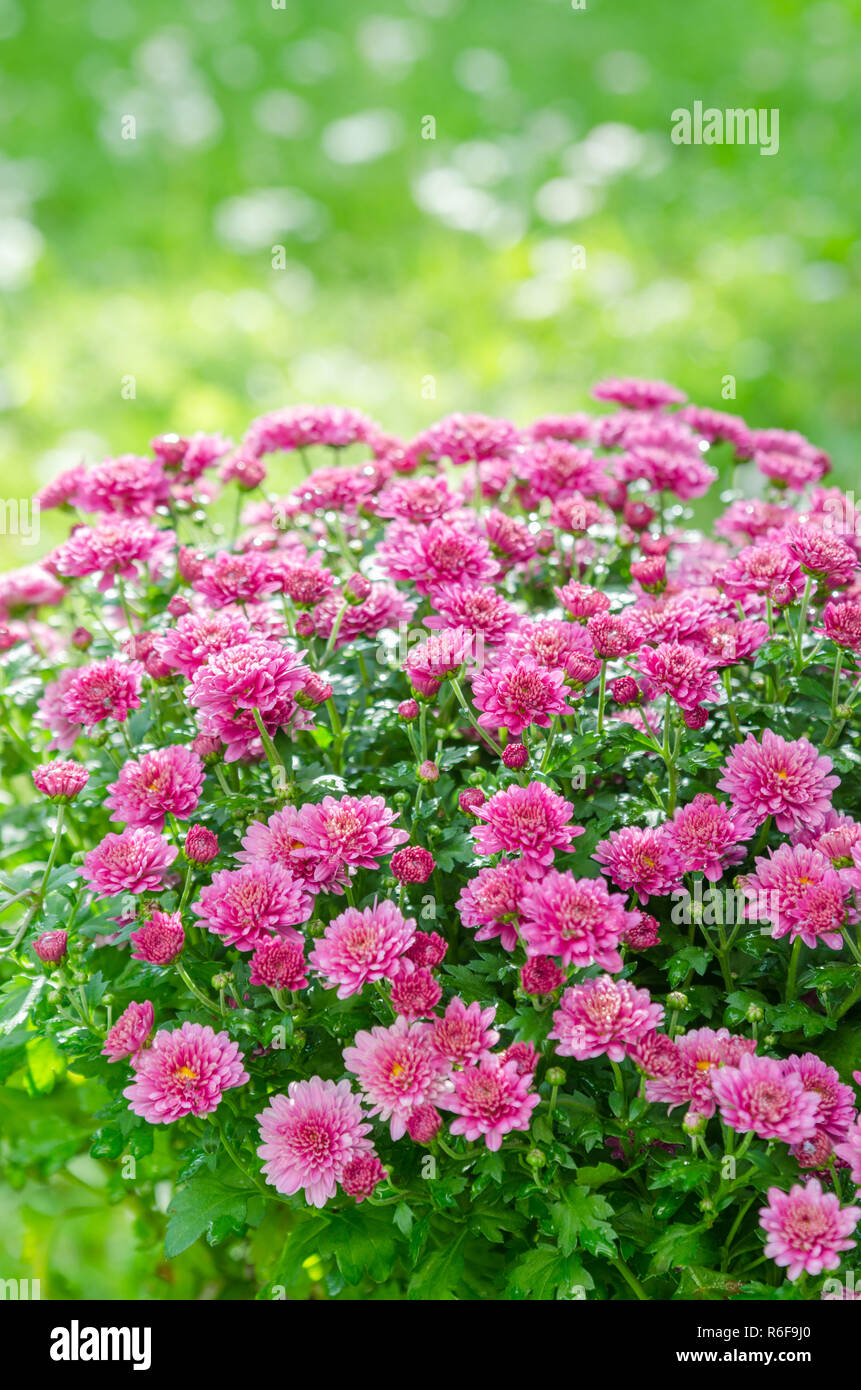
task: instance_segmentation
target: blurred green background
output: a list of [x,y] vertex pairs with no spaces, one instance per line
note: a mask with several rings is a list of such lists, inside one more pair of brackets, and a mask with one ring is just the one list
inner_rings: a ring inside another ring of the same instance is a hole
[[[607,372],[667,376],[700,402],[737,410],[756,424],[799,428],[835,453],[841,482],[854,479],[853,333],[859,318],[861,131],[856,74],[861,68],[857,5],[783,0],[587,1],[580,11],[567,0],[501,5],[490,0],[351,0],[206,0],[71,0],[0,0],[0,285],[3,295],[0,377],[0,490],[16,496],[24,476],[36,486],[68,462],[142,448],[156,431],[220,428],[237,435],[253,415],[288,402],[334,400],[363,407],[396,431],[411,432],[450,409],[484,409],[516,417],[583,406],[589,384]],[[669,139],[671,111],[698,101],[717,107],[779,108],[780,148],[772,158],[749,146],[675,146]],[[722,378],[737,380],[737,401],[721,401]]]
[[[588,385],[608,373],[667,376],[699,402],[738,411],[754,424],[799,428],[834,453],[838,481],[853,487],[858,409],[853,357],[859,314],[861,141],[858,6],[797,0],[615,0],[530,0],[286,0],[283,10],[268,0],[0,0],[0,496],[19,497],[78,459],[140,449],[160,430],[220,429],[238,436],[252,416],[289,402],[332,400],[361,407],[404,434],[453,409],[497,411],[517,418],[586,406]],[[103,1201],[107,1169],[85,1155],[102,1095],[39,1052],[26,1089],[0,1093],[0,1122],[7,1187],[0,1195],[0,1273],[41,1276],[43,1296],[197,1296],[228,1287],[204,1247],[163,1268],[157,1243],[162,1218]],[[700,100],[707,106],[779,108],[780,152],[767,158],[756,147],[674,146],[669,138],[672,111]],[[38,549],[0,534],[0,561],[22,564],[56,539],[57,519],[46,514]],[[727,374],[738,382],[735,402],[720,398]]]

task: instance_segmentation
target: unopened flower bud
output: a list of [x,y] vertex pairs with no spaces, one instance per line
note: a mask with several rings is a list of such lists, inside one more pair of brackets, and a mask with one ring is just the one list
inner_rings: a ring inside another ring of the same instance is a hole
[[439,778],[440,774],[438,766],[430,760],[427,760],[420,765],[417,774],[419,781],[428,784],[435,783]]
[[527,766],[529,762],[529,753],[526,745],[520,742],[514,742],[507,745],[503,751],[502,756],[503,763],[508,769],[518,770]]
[[545,1153],[540,1148],[531,1148],[526,1155],[526,1161],[528,1165],[534,1169],[538,1170],[546,1166],[547,1160]]
[[556,1087],[563,1085],[566,1078],[566,1074],[563,1068],[557,1067],[552,1067],[547,1070],[545,1079],[549,1085]]
[[745,1014],[746,1020],[750,1023],[757,1023],[761,1021],[764,1015],[761,1007],[752,1002],[747,1007]]
[[682,991],[673,991],[667,995],[667,1006],[673,1011],[682,1011],[687,1009],[689,1004],[688,998]]
[[34,950],[39,959],[44,963],[49,964],[57,963],[64,958],[67,952],[68,934],[65,930],[52,930],[42,933],[33,944]]
[[371,582],[363,575],[357,572],[352,575],[343,588],[343,599],[352,606],[358,606],[364,603],[372,592]]
[[398,706],[398,713],[401,719],[410,722],[416,719],[420,713],[418,702],[414,699],[409,699],[401,702]]
[[89,630],[84,627],[77,627],[73,632],[71,636],[71,641],[73,646],[80,650],[87,650],[92,643],[93,639],[93,635]]

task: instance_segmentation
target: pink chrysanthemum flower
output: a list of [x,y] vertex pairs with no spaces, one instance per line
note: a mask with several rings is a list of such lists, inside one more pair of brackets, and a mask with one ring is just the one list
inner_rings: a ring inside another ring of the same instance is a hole
[[707,622],[700,630],[697,640],[706,655],[719,667],[729,666],[754,655],[769,637],[768,623],[754,619],[735,620],[728,618],[717,618]]
[[665,896],[679,885],[682,875],[675,847],[666,826],[640,828],[635,825],[611,832],[608,838],[599,842],[592,856],[616,885],[623,890],[634,889],[643,905],[652,896]]
[[142,1003],[132,1002],[120,1016],[108,1032],[102,1052],[112,1063],[135,1055],[143,1048],[152,1029],[154,1021],[154,1006],[149,1000]]
[[[859,1117],[844,1131],[843,1142],[836,1145],[834,1151],[838,1158],[842,1159],[850,1165],[850,1176],[854,1183],[861,1185],[861,1117]],[[855,1072],[853,1075],[860,1086],[859,1073]]]
[[94,527],[79,527],[50,555],[50,564],[57,574],[65,578],[79,578],[99,574],[98,590],[103,593],[122,580],[137,582],[144,567],[150,576],[156,575],[176,540],[174,532],[159,530],[140,520],[117,520]]
[[374,582],[369,596],[362,605],[350,606],[343,612],[343,602],[338,594],[332,593],[316,607],[313,614],[314,629],[319,637],[329,639],[340,613],[340,620],[335,645],[336,651],[363,636],[374,637],[384,629],[398,630],[400,624],[409,622],[415,607],[392,585]]
[[521,968],[520,975],[521,987],[527,995],[550,995],[566,981],[566,971],[561,968],[551,956],[535,955],[530,957]]
[[200,1116],[212,1113],[217,1109],[224,1091],[245,1084],[249,1079],[237,1044],[224,1032],[216,1033],[208,1026],[187,1022],[177,1029],[157,1032],[150,1047],[139,1052],[130,1060],[136,1079],[123,1091],[131,1110],[151,1123],[171,1123],[189,1114]]
[[206,665],[196,671],[191,681],[189,702],[201,712],[201,733],[220,738],[225,744],[225,761],[234,761],[247,754],[260,737],[253,711],[257,710],[268,735],[272,737],[279,729],[293,725],[298,728],[308,727],[309,715],[296,703],[295,696],[303,689],[308,670],[300,656],[273,640],[257,640],[229,647],[211,656]]
[[634,410],[655,410],[670,404],[681,404],[687,399],[686,394],[670,384],[660,380],[650,380],[635,378],[607,378],[594,386],[591,393],[596,400],[611,401]]
[[717,882],[725,869],[738,863],[746,856],[742,843],[752,835],[752,828],[726,805],[707,793],[699,793],[691,802],[677,810],[672,821],[667,824],[666,829],[683,872],[702,871],[709,882]]
[[526,885],[521,902],[521,935],[528,955],[547,955],[559,957],[565,966],[572,964],[581,969],[595,963],[608,971],[615,972],[623,969],[618,947],[623,935],[638,921],[638,913],[626,910],[624,895],[609,892],[603,878],[576,878],[572,873],[550,870],[541,878]]
[[391,988],[390,999],[395,1012],[411,1021],[430,1017],[442,995],[441,987],[428,967],[414,964],[411,960],[405,958],[401,960],[399,972]]
[[426,849],[420,846],[408,846],[395,852],[392,856],[390,863],[391,872],[397,880],[403,883],[415,882],[424,883],[430,876],[436,865],[433,855]]
[[32,774],[33,783],[37,790],[52,800],[70,801],[77,796],[86,785],[89,779],[89,773],[81,764],[73,761],[55,760],[46,764],[34,768]]
[[856,1247],[856,1241],[848,1238],[855,1229],[861,1216],[861,1207],[852,1206],[841,1209],[839,1198],[833,1193],[825,1194],[818,1179],[812,1178],[805,1184],[795,1184],[787,1194],[775,1186],[768,1189],[769,1205],[760,1209],[759,1223],[768,1234],[764,1253],[782,1268],[787,1268],[787,1278],[794,1283],[804,1272],[816,1276],[827,1270],[838,1269],[844,1251]]
[[106,460],[83,475],[77,488],[76,502],[81,511],[131,517],[150,517],[159,505],[167,501],[169,485],[160,461],[150,458],[129,454]]
[[519,618],[512,606],[490,585],[455,583],[444,583],[433,590],[432,600],[435,613],[424,620],[425,626],[432,629],[462,627],[473,633],[480,633],[487,643],[502,644],[508,632],[518,624]]
[[476,1001],[467,1006],[460,997],[456,996],[451,999],[442,1018],[435,1021],[430,1035],[433,1048],[451,1063],[460,1066],[476,1062],[499,1041],[499,1032],[491,1026],[495,1018],[496,1006],[492,1005],[484,1008]]
[[805,1089],[819,1095],[820,1107],[816,1125],[834,1139],[843,1139],[855,1117],[855,1102],[853,1089],[840,1081],[839,1073],[814,1053],[806,1053],[802,1055],[791,1055],[783,1061],[786,1072],[796,1072],[800,1077]]
[[749,1054],[740,1059],[738,1066],[723,1066],[712,1080],[713,1089],[724,1123],[739,1132],[753,1131],[763,1139],[778,1139],[792,1146],[813,1135],[817,1127],[820,1104],[818,1093],[806,1090],[799,1074],[787,1069],[781,1061]]
[[706,464],[700,455],[689,448],[687,440],[680,449],[674,440],[668,445],[636,443],[632,438],[629,451],[618,464],[618,476],[626,481],[644,478],[653,492],[670,492],[682,500],[690,500],[703,496],[717,477],[717,471]]
[[137,930],[130,934],[131,954],[134,959],[161,966],[167,965],[181,953],[184,945],[184,930],[179,912],[169,914],[155,909],[150,919]]
[[46,964],[56,963],[64,958],[67,953],[68,945],[68,934],[66,930],[58,929],[41,933],[33,943],[33,948],[38,959]]
[[717,678],[712,661],[691,647],[674,641],[660,643],[656,648],[643,647],[637,657],[635,669],[649,681],[653,694],[669,694],[683,710],[689,710],[706,702],[714,702],[718,693]]
[[373,1153],[365,1153],[352,1158],[345,1164],[341,1176],[341,1186],[345,1195],[355,1197],[357,1205],[372,1195],[378,1185],[387,1175],[378,1156]]
[[588,619],[586,627],[596,655],[603,659],[614,659],[631,653],[640,645],[642,638],[639,624],[633,614],[612,614],[608,612],[599,612]]
[[407,1133],[414,1142],[422,1144],[430,1144],[438,1133],[442,1125],[442,1117],[436,1107],[430,1104],[419,1105],[414,1109],[407,1123]]
[[[517,475],[523,480],[523,486],[518,489],[523,503],[527,508],[536,508],[542,499],[551,499],[556,502],[576,494],[578,507],[582,509],[579,520],[586,523],[590,504],[584,504],[584,495],[599,492],[603,482],[603,465],[588,448],[578,447],[566,441],[551,439],[527,445],[518,453],[516,460]],[[557,516],[553,524],[559,524]],[[576,529],[586,529],[582,525]]]
[[801,594],[804,588],[804,577],[798,562],[783,544],[764,543],[756,546],[747,547],[718,571],[716,578],[718,585],[732,598],[743,600],[752,595],[769,596],[783,606],[791,602]]
[[573,658],[594,658],[590,639],[580,624],[550,619],[536,621],[523,621],[518,629],[509,635],[506,645],[506,655],[514,660],[532,662],[549,670],[560,669],[570,670],[570,663]]
[[601,591],[575,581],[571,581],[562,587],[556,587],[553,591],[555,596],[575,620],[585,623],[589,618],[610,609],[610,598]]
[[206,827],[199,824],[193,824],[189,828],[184,841],[183,852],[187,861],[197,866],[203,866],[211,862],[218,855],[219,849],[218,839],[214,833]]
[[148,826],[128,829],[119,834],[107,834],[95,848],[85,855],[82,871],[82,876],[96,897],[100,898],[122,893],[140,893],[148,891],[159,891],[166,870],[177,857],[178,850]]
[[848,600],[832,601],[826,604],[823,613],[823,626],[813,630],[824,633],[833,643],[861,654],[861,601]]
[[519,735],[533,724],[547,728],[555,717],[572,713],[574,708],[566,702],[565,676],[563,670],[548,670],[531,661],[505,661],[498,667],[484,669],[477,674],[472,682],[473,701],[480,713],[478,719],[480,725],[493,729],[506,727],[512,735]]
[[187,613],[179,618],[175,627],[168,630],[159,641],[159,654],[167,665],[178,670],[189,679],[217,652],[252,641],[251,628],[242,617],[223,612]]
[[625,980],[615,981],[607,974],[588,980],[564,991],[559,1007],[553,1014],[553,1028],[548,1034],[548,1040],[557,1040],[557,1054],[583,1060],[605,1054],[613,1061],[620,1062],[642,1037],[656,1028],[664,1016],[663,1006],[653,1002],[647,990],[635,988]]
[[327,924],[323,938],[317,941],[309,958],[310,963],[329,986],[338,985],[338,998],[343,999],[361,991],[365,984],[385,978],[394,978],[398,971],[398,962],[414,939],[416,927],[415,919],[405,919],[393,901],[384,900],[362,910],[350,907]]
[[404,958],[408,959],[418,966],[425,966],[432,970],[438,966],[446,956],[448,949],[448,943],[436,932],[428,933],[417,931],[413,942],[404,954]]
[[831,805],[831,794],[841,781],[836,775],[828,775],[832,767],[831,758],[819,754],[806,737],[789,742],[766,728],[759,743],[752,733],[732,749],[724,766],[724,774],[717,785],[730,796],[734,812],[739,813],[755,827],[773,815],[778,829],[784,833],[821,828]]
[[171,745],[145,754],[138,760],[129,760],[122,767],[117,781],[108,785],[105,803],[112,811],[111,820],[124,822],[131,826],[150,826],[160,831],[168,814],[185,820],[198,806],[204,779],[203,763],[195,752],[182,745]]
[[514,565],[531,559],[536,553],[536,540],[525,522],[519,518],[514,518],[501,511],[491,510],[483,515],[481,519],[493,555],[500,563],[503,569],[508,570]]
[[849,908],[847,898],[850,885],[830,869],[820,882],[807,887],[801,896],[775,926],[771,935],[778,937],[788,934],[794,940],[797,936],[811,949],[822,943],[837,951],[844,945],[843,930],[848,921],[857,921],[857,911]]
[[268,940],[270,932],[297,943],[302,939],[295,926],[310,919],[314,900],[305,892],[304,884],[280,864],[257,861],[236,870],[223,870],[213,876],[211,884],[204,888],[191,909],[207,929],[241,951],[251,951]]
[[391,480],[376,498],[375,509],[378,515],[387,518],[395,518],[416,524],[429,522],[441,518],[459,506],[459,499],[450,489],[444,476],[440,474],[422,474],[411,478]]
[[273,1095],[268,1106],[257,1115],[262,1143],[256,1151],[263,1161],[264,1179],[284,1195],[292,1195],[302,1189],[309,1205],[321,1208],[333,1196],[348,1164],[355,1159],[372,1152],[372,1145],[367,1136],[372,1126],[365,1121],[360,1098],[352,1092],[348,1081],[335,1082],[317,1077],[289,1083],[286,1095]]
[[363,1030],[357,1033],[353,1044],[344,1049],[343,1056],[347,1069],[356,1076],[373,1114],[390,1123],[391,1137],[396,1140],[404,1136],[408,1120],[421,1105],[437,1104],[450,1087],[450,1062],[432,1047],[429,1024],[421,1022],[411,1024],[404,1018],[399,1018],[389,1028],[375,1026],[370,1032]]
[[823,477],[823,469],[820,463],[809,457],[775,449],[758,449],[754,447],[754,460],[759,471],[779,486],[800,492],[812,483],[818,482]]
[[467,662],[472,663],[475,658],[475,634],[467,627],[457,627],[432,634],[426,641],[416,644],[403,662],[403,668],[417,694],[430,698],[436,695],[442,681],[459,670]]
[[319,882],[329,883],[337,871],[346,868],[376,869],[380,860],[409,839],[408,832],[392,825],[399,813],[387,807],[382,797],[364,796],[360,798],[346,796],[337,799],[326,795],[320,803],[303,805],[299,815],[299,829],[305,857],[313,867],[313,877]]
[[122,663],[112,658],[103,661],[94,662],[75,671],[63,688],[60,704],[61,711],[67,720],[91,730],[96,724],[109,718],[124,723],[131,711],[140,707],[143,667],[136,661]]
[[275,990],[297,991],[308,987],[307,966],[302,945],[295,942],[278,938],[272,938],[261,943],[255,950],[251,960],[250,984],[265,986]]
[[[776,850],[756,859],[754,872],[744,877],[744,893],[749,902],[746,916],[760,920],[771,920],[773,936],[781,937],[791,933],[798,935],[796,924],[805,916],[801,906],[810,891],[823,885],[837,889],[837,897],[842,903],[849,886],[843,884],[824,855],[810,846],[781,844]],[[813,908],[819,917],[828,900],[814,901],[807,899],[806,910]],[[844,911],[832,929],[837,930],[845,915]]]
[[532,1074],[520,1074],[515,1061],[504,1062],[497,1056],[489,1055],[453,1075],[454,1091],[439,1101],[443,1109],[454,1112],[457,1117],[450,1125],[451,1134],[462,1134],[469,1142],[483,1137],[488,1149],[494,1151],[500,1149],[504,1135],[514,1130],[528,1130],[533,1110],[540,1100],[539,1095],[531,1090]]
[[499,938],[505,951],[514,951],[518,939],[516,926],[519,916],[522,891],[528,880],[521,861],[502,861],[498,865],[485,867],[462,888],[457,904],[463,925],[476,930],[476,941]]
[[482,823],[471,830],[477,852],[484,855],[500,853],[520,854],[525,873],[530,877],[539,877],[551,865],[556,849],[568,850],[576,837],[584,833],[583,827],[569,825],[574,813],[574,806],[543,783],[531,782],[525,787],[514,785],[499,791],[481,806],[475,808],[474,813]]
[[256,551],[241,552],[219,551],[211,558],[204,561],[192,582],[194,590],[202,595],[213,608],[220,608],[233,603],[255,603],[278,588],[278,580],[266,555]]
[[624,936],[625,943],[631,950],[638,951],[646,950],[660,944],[661,939],[659,934],[660,924],[655,917],[637,909],[634,914],[637,919],[632,927],[627,930]]
[[445,417],[431,426],[408,444],[408,455],[417,460],[425,458],[433,462],[445,457],[458,466],[474,461],[491,458],[509,452],[519,441],[520,433],[512,422],[475,413],[469,414],[454,413]]
[[337,860],[313,859],[305,854],[306,841],[301,826],[299,808],[288,805],[271,815],[265,823],[256,821],[249,826],[242,840],[243,849],[235,855],[239,862],[249,864],[259,860],[279,864],[286,868],[298,879],[302,879],[308,892],[315,894],[326,891],[341,891],[348,880],[347,868]]
[[724,1066],[737,1066],[743,1056],[756,1051],[756,1040],[730,1034],[727,1029],[699,1028],[680,1035],[671,1041],[663,1035],[655,1035],[655,1041],[643,1040],[634,1051],[634,1060],[651,1079],[646,1083],[646,1096],[649,1101],[666,1103],[670,1110],[681,1104],[687,1105],[694,1113],[710,1118],[715,1112],[717,1104],[712,1083],[719,1069]]
[[254,420],[244,435],[243,448],[257,456],[277,451],[291,451],[313,445],[327,445],[333,448],[342,448],[354,443],[369,442],[380,433],[380,428],[373,419],[356,409],[333,405],[297,405],[274,410]]
[[831,586],[840,587],[849,583],[858,566],[858,558],[854,550],[839,537],[817,527],[808,525],[790,526],[781,537],[782,542],[806,574],[825,581]]
[[287,595],[298,608],[312,608],[320,602],[333,590],[334,578],[331,571],[321,565],[287,563],[276,571],[279,590]]
[[380,562],[393,580],[414,582],[421,595],[431,594],[438,586],[448,582],[480,582],[493,579],[499,574],[499,566],[491,555],[488,543],[482,535],[438,519],[427,526],[418,526],[396,521],[388,528],[386,539],[378,546],[377,553]]

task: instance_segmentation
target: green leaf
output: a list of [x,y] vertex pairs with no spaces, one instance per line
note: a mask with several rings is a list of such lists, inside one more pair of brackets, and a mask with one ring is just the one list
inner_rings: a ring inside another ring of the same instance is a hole
[[622,1170],[609,1163],[600,1163],[594,1166],[584,1166],[577,1169],[577,1183],[595,1190],[606,1183],[615,1181],[625,1176]]
[[165,1236],[165,1254],[168,1259],[173,1258],[189,1247],[216,1222],[225,1217],[231,1218],[239,1228],[245,1219],[248,1200],[255,1190],[250,1185],[242,1187],[236,1182],[227,1183],[219,1173],[202,1170],[177,1190],[168,1207],[169,1220]]
[[25,977],[16,977],[5,984],[0,992],[2,999],[0,1003],[0,1035],[9,1034],[29,1017],[48,983],[47,976],[41,975],[32,979]]
[[455,1290],[462,1276],[464,1264],[462,1237],[440,1249],[431,1252],[419,1265],[408,1286],[408,1296],[409,1300],[450,1301],[456,1299]]

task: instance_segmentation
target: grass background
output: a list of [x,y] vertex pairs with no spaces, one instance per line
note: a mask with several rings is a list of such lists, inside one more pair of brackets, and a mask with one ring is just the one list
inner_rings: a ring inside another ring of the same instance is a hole
[[[837,480],[855,485],[858,403],[852,363],[859,313],[861,139],[858,6],[790,0],[589,1],[578,11],[566,0],[351,0],[287,0],[283,10],[264,0],[0,0],[0,497],[22,497],[69,463],[142,448],[157,431],[219,428],[238,436],[253,415],[289,402],[333,400],[367,409],[391,429],[409,433],[451,409],[479,409],[515,417],[584,407],[589,385],[605,373],[667,376],[699,402],[738,411],[755,424],[798,428],[834,453]],[[100,1094],[36,1051],[26,1084],[0,1092],[4,1188],[0,1193],[0,1274],[41,1277],[43,1297],[183,1297],[242,1291],[240,1251],[235,1290],[204,1247],[163,1265],[156,1216],[134,1210],[87,1150]],[[754,147],[672,145],[671,112],[699,100],[707,106],[779,109],[780,153],[766,158]],[[57,537],[55,517],[46,515],[38,550],[0,534],[0,562],[25,563]],[[736,401],[720,399],[725,376],[736,377]],[[572,247],[583,247],[586,265],[574,269]],[[284,268],[273,269],[274,246],[284,247]]]

